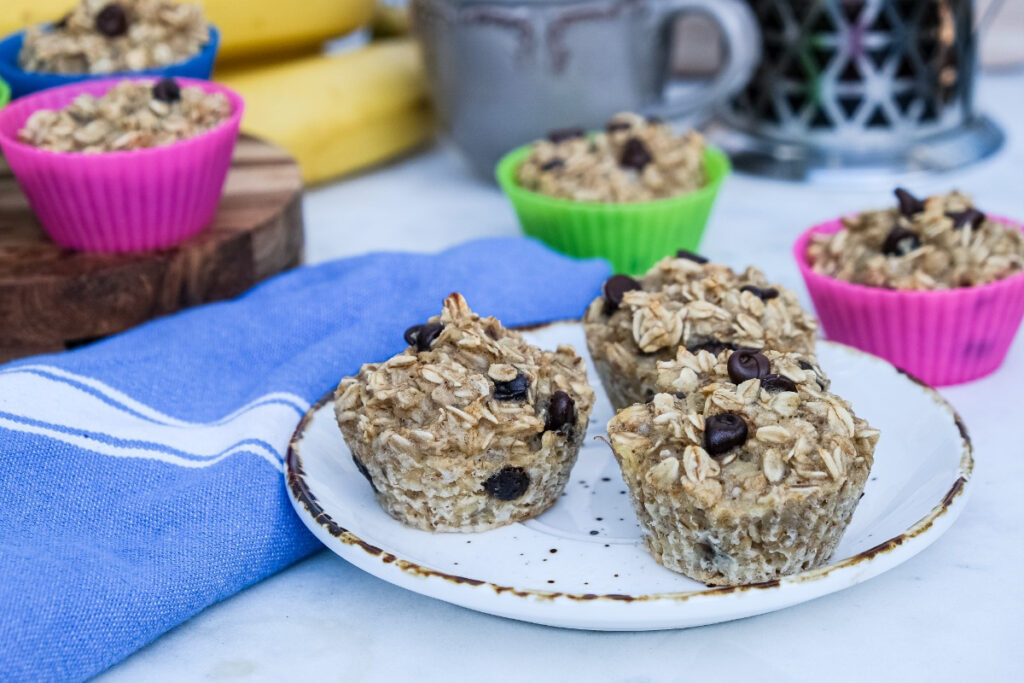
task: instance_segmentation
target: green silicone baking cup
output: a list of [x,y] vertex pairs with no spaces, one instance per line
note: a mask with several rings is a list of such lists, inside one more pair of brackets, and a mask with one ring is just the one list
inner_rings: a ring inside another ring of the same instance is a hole
[[514,149],[501,159],[496,168],[496,179],[513,205],[525,234],[539,239],[560,252],[579,258],[601,257],[609,261],[617,273],[636,274],[644,273],[660,259],[680,249],[697,251],[714,202],[723,181],[730,171],[730,164],[726,155],[715,147],[705,148],[705,167],[708,183],[695,192],[667,199],[633,203],[609,203],[581,202],[546,196],[523,188],[517,182],[517,169],[530,153],[529,146]]
[[0,109],[1,109],[8,104],[10,97],[10,91],[9,87],[6,82],[0,79]]

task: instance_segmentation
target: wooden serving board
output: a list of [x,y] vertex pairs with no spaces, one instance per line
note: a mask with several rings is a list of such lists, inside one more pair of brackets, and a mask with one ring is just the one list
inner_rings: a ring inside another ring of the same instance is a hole
[[153,318],[195,305],[237,296],[265,278],[299,264],[303,250],[302,181],[297,163],[282,149],[253,137],[241,136],[218,211],[211,226],[178,247],[154,252],[114,255],[66,250],[52,243],[41,230],[6,163],[0,156],[0,362],[33,354],[71,349],[121,331]]

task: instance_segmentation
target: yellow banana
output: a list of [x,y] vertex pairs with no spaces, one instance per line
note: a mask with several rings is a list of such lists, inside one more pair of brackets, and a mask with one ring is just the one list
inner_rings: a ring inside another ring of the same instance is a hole
[[0,37],[1,37],[35,24],[55,21],[64,15],[76,4],[76,0],[2,0],[2,10],[0,10]]
[[[302,0],[298,2],[284,2],[280,0],[195,0],[203,6],[207,17],[221,32],[220,56],[227,59],[269,53],[274,51],[293,52],[305,47],[321,44],[328,39],[344,35],[367,24],[374,14],[375,0]],[[0,37],[34,24],[57,20],[76,4],[76,0],[0,0]]]
[[322,43],[328,39],[341,36],[367,24],[374,15],[375,0],[305,0],[289,2],[278,0],[199,0],[210,21],[220,29],[222,36],[220,58],[229,60],[244,56],[266,54],[276,50],[286,51]]
[[216,79],[238,91],[247,100],[243,130],[276,142],[298,159],[306,182],[321,181],[377,163],[423,143],[433,132],[433,117],[429,108],[419,55],[409,39],[377,42],[351,52],[303,58],[256,68],[217,69]]

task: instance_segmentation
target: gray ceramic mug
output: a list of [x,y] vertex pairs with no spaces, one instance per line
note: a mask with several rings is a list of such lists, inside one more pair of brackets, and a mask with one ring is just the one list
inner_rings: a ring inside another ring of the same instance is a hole
[[[555,129],[571,126],[599,127],[613,114],[627,109],[668,118],[704,111],[744,87],[760,55],[760,35],[754,15],[741,0],[412,0],[414,29],[421,45],[435,105],[446,130],[477,172],[490,176],[498,159],[507,151]],[[721,71],[703,89],[688,91],[685,97],[667,97],[673,21],[689,12],[703,13],[720,26],[726,53]]]

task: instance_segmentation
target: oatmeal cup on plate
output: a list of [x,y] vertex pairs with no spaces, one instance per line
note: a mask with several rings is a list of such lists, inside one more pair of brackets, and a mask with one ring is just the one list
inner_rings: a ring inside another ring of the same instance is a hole
[[830,392],[820,373],[800,354],[749,350],[692,353],[682,347],[674,360],[659,364],[660,392],[647,404],[636,404],[617,413],[608,424],[609,440],[629,490],[650,554],[663,566],[709,585],[741,585],[770,581],[822,565],[832,556],[852,517],[872,467],[879,431],[857,416],[848,402]]
[[444,301],[442,314],[406,331],[407,350],[383,362],[364,365],[356,375],[341,380],[334,400],[337,421],[357,467],[368,481],[384,511],[406,525],[428,531],[477,532],[533,518],[553,506],[563,491],[582,444],[596,396],[587,382],[584,360],[570,346],[562,345],[548,352],[526,342],[518,332],[504,328],[496,318],[476,315],[461,295],[455,292]]
[[148,75],[203,79],[210,79],[219,42],[219,33],[206,20],[199,5],[168,0],[81,0],[72,10],[52,23],[32,27],[0,40],[0,76],[9,81],[14,99],[41,90],[87,80]]
[[932,385],[950,385],[974,380],[994,372],[1003,362],[1024,315],[1024,224],[987,214],[975,207],[969,197],[956,192],[920,199],[899,187],[894,207],[866,212],[814,226],[796,241],[793,252],[827,337],[878,355]]
[[731,167],[723,152],[706,145],[702,136],[694,131],[677,135],[667,123],[625,112],[610,119],[604,130],[589,134],[581,129],[554,130],[548,137],[508,153],[498,164],[495,177],[514,206],[524,232],[571,256],[609,259],[617,273],[640,274],[661,258],[680,248],[697,250],[720,186]]
[[0,111],[0,148],[45,232],[59,245],[74,249],[110,252],[138,251],[169,247],[200,231],[212,221],[222,192],[238,135],[244,104],[240,95],[221,85],[192,79],[145,79],[88,81],[48,90],[19,99]]

